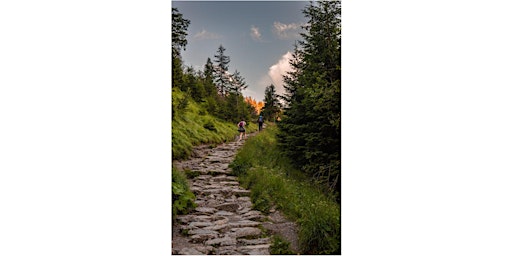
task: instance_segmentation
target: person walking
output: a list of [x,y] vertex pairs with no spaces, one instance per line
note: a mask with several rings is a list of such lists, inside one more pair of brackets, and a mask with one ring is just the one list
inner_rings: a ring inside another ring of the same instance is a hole
[[236,141],[238,142],[242,139],[242,135],[245,140],[246,138],[246,129],[245,131],[246,122],[242,119],[243,120],[239,122],[237,126],[238,126],[238,131],[240,132],[239,139]]
[[263,117],[261,114],[258,119],[259,131],[263,130],[262,129],[263,121]]

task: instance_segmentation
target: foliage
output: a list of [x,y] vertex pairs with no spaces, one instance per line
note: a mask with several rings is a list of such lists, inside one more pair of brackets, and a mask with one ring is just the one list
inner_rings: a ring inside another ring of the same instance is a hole
[[188,212],[196,206],[195,202],[195,195],[190,191],[187,180],[184,174],[173,167],[172,172],[172,213],[173,221],[177,215],[189,213]]
[[341,190],[341,179],[340,175],[341,163],[341,91],[341,22],[340,17],[341,9],[339,1],[313,1],[303,12],[308,19],[308,23],[304,27],[306,32],[301,34],[303,38],[296,46],[290,62],[293,70],[284,77],[286,93],[283,97],[287,104],[282,122],[279,123],[280,131],[278,135],[281,147],[287,156],[295,160],[293,164],[322,185],[327,192],[340,194]]
[[262,109],[261,114],[268,120],[275,120],[278,114],[281,110],[281,105],[278,99],[278,95],[276,94],[275,87],[272,83],[270,86],[266,87],[265,92],[264,105]]
[[270,249],[270,254],[275,255],[292,255],[297,254],[291,250],[290,247],[290,242],[286,241],[282,237],[278,235],[274,235],[272,241],[272,243],[269,249]]
[[182,14],[178,10],[177,8],[172,8],[172,53],[174,58],[180,55],[181,48],[185,49],[187,42],[186,35],[187,37],[187,30],[191,20],[184,19]]
[[230,88],[229,87],[229,77],[227,72],[229,67],[230,57],[225,55],[224,52],[226,50],[221,44],[217,50],[217,54],[213,56],[215,57],[214,62],[218,65],[214,66],[215,73],[214,74],[216,84],[219,92],[222,97],[225,97]]
[[299,243],[302,253],[309,254],[338,254],[342,251],[340,246],[341,230],[341,209],[334,196],[326,195],[300,171],[294,167],[291,160],[280,151],[276,137],[277,129],[276,125],[270,125],[267,129],[248,140],[237,154],[234,161],[230,166],[239,177],[241,185],[251,190],[251,199],[255,208],[266,213],[274,206],[290,218],[297,221],[299,225]]

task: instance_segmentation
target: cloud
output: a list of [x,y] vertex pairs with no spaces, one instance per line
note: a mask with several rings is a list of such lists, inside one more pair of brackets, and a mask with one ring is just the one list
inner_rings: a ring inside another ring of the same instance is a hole
[[256,26],[252,26],[251,29],[251,36],[254,40],[259,41],[261,40],[261,33],[259,32],[259,28],[255,27]]
[[299,38],[299,33],[302,28],[301,29],[301,24],[294,23],[286,24],[276,21],[273,26],[273,33],[279,37],[277,38],[284,39],[290,39]]
[[222,37],[221,36],[217,34],[210,32],[209,32],[204,29],[203,30],[197,33],[193,36],[193,39],[200,40],[218,39]]
[[272,82],[276,87],[276,93],[280,95],[282,95],[285,91],[283,86],[284,82],[283,79],[283,75],[284,75],[288,74],[286,73],[292,70],[291,64],[290,66],[289,62],[291,58],[292,60],[292,52],[288,52],[282,56],[280,60],[269,68],[268,75],[272,81]]

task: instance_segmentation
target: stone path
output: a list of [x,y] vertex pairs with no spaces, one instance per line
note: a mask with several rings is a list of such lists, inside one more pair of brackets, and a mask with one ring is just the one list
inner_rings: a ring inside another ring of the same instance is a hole
[[230,176],[231,170],[228,166],[233,160],[237,150],[242,146],[243,142],[226,143],[212,149],[207,146],[202,146],[195,149],[193,157],[189,160],[173,163],[178,169],[189,170],[197,176],[190,180],[191,189],[196,196],[197,208],[191,214],[178,216],[173,228],[173,254],[220,254],[224,255],[241,254],[249,254],[268,255],[271,242],[270,237],[264,237],[261,228],[266,217],[260,212],[252,209],[252,204],[249,197],[250,191],[243,189],[235,176]]

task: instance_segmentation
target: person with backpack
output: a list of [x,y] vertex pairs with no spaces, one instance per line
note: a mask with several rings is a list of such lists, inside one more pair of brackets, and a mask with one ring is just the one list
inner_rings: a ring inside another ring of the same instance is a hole
[[261,131],[263,123],[263,117],[261,114],[258,119],[259,129],[259,131]]
[[238,126],[238,130],[240,133],[239,138],[237,142],[241,140],[243,135],[244,140],[245,138],[246,140],[246,132],[245,130],[246,122],[242,119],[243,120],[239,122],[237,126]]

